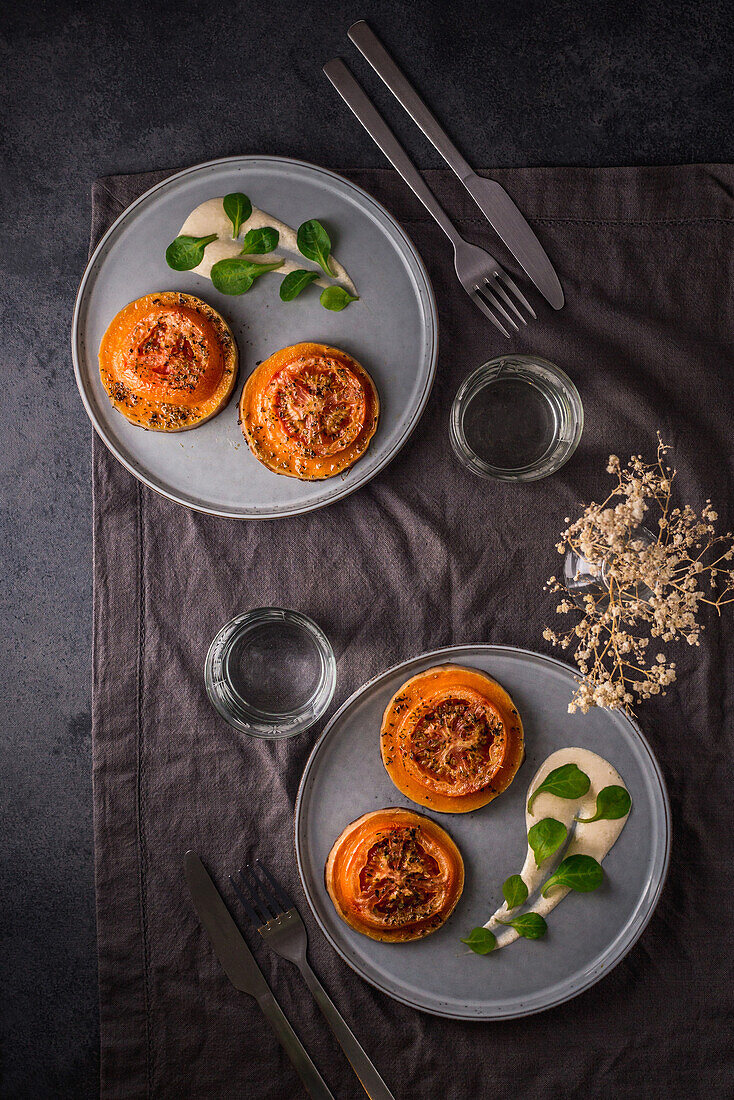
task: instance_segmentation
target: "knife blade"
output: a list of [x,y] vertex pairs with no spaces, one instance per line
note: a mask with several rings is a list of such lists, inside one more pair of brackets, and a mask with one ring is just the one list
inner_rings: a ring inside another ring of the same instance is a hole
[[185,853],[184,860],[185,875],[196,911],[218,959],[231,983],[238,989],[254,997],[271,1026],[310,1095],[318,1100],[335,1100],[331,1092],[280,1008],[255,960],[216,887],[197,854],[190,850]]
[[551,262],[536,235],[506,190],[497,182],[477,175],[453,143],[441,125],[409,82],[365,20],[359,20],[348,29],[348,36],[389,89],[431,142],[457,176],[482,211],[492,227],[554,309],[560,309],[564,303],[564,295],[560,282]]
[[481,177],[472,171],[462,182],[497,234],[553,308],[557,310],[562,308],[565,302],[563,289],[549,258],[526,219],[505,189],[496,181]]

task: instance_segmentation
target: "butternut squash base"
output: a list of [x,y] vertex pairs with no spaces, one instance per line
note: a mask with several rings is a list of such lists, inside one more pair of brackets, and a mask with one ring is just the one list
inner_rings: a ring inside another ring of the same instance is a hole
[[[384,713],[380,737],[381,756],[388,774],[398,790],[415,803],[445,813],[465,813],[485,806],[509,787],[524,758],[524,736],[521,718],[510,696],[498,682],[479,670],[449,664],[429,669],[413,677],[404,684],[390,701]],[[428,698],[449,694],[452,688],[476,693],[486,701],[502,722],[504,737],[504,747],[497,767],[482,789],[466,794],[449,795],[433,789],[428,781],[422,783],[419,772],[410,759],[410,737],[417,714]]]

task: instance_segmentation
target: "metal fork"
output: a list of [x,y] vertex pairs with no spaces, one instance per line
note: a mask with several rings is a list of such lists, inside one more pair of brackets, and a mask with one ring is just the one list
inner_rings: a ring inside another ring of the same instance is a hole
[[257,859],[254,867],[247,865],[230,878],[234,891],[265,942],[275,953],[294,963],[300,971],[317,1004],[371,1100],[395,1100],[393,1095],[312,970],[307,959],[307,932],[299,913],[285,891],[262,863]]
[[408,156],[349,69],[341,59],[334,59],[325,65],[323,71],[353,113],[453,244],[455,269],[460,282],[474,303],[507,338],[511,337],[506,325],[515,331],[519,330],[518,322],[527,324],[526,318],[508,292],[524,307],[532,318],[536,318],[535,312],[515,283],[498,262],[485,250],[468,242],[461,236]]

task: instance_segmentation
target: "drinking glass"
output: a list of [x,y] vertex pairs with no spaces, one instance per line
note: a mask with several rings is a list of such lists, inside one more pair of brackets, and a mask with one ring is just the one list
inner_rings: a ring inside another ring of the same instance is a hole
[[336,664],[332,648],[325,634],[310,618],[300,612],[281,608],[257,608],[238,615],[219,630],[210,646],[205,663],[205,685],[210,701],[222,717],[235,728],[256,737],[271,739],[290,737],[307,730],[325,713],[333,697],[336,683]]
[[520,482],[536,480],[556,472],[574,453],[582,434],[584,421],[583,408],[577,387],[560,368],[547,360],[534,356],[507,356],[487,361],[462,383],[453,402],[449,431],[451,444],[456,455],[467,469],[484,478]]

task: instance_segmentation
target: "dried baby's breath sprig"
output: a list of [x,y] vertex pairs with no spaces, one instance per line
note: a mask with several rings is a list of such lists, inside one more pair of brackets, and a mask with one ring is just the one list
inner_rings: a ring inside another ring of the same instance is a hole
[[633,456],[625,468],[615,454],[609,457],[607,472],[617,477],[617,485],[602,504],[591,503],[577,520],[565,529],[556,548],[560,554],[575,553],[596,582],[573,598],[567,584],[552,576],[545,588],[562,596],[555,610],[562,615],[577,613],[578,621],[567,631],[544,630],[543,638],[564,650],[572,646],[581,678],[568,710],[586,712],[594,706],[631,711],[634,703],[662,693],[676,678],[676,665],[650,641],[670,642],[682,638],[697,647],[704,627],[698,617],[703,604],[717,610],[734,600],[734,543],[731,531],[717,536],[714,525],[718,517],[708,499],[699,515],[688,505],[672,508],[672,489],[677,472],[664,463],[668,448],[658,435],[657,462],[646,465],[641,455]]

